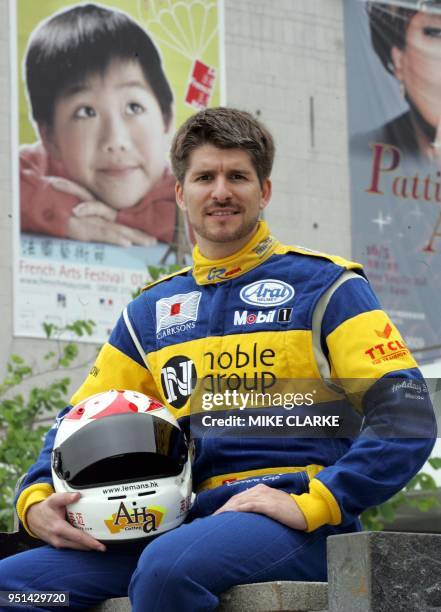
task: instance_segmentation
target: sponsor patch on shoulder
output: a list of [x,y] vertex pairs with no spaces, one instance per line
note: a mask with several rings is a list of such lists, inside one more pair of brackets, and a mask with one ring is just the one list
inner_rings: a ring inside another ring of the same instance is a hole
[[201,295],[201,291],[194,291],[186,294],[179,294],[158,300],[156,304],[156,333],[176,325],[181,325],[190,321],[196,321]]

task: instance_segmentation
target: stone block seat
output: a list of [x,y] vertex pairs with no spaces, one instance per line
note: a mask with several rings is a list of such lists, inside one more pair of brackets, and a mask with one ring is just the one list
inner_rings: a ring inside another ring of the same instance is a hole
[[[323,612],[327,611],[327,583],[321,582],[306,582],[279,581],[275,582],[247,584],[234,587],[222,595],[218,612]],[[130,602],[126,597],[108,600],[90,609],[89,612],[131,612]]]

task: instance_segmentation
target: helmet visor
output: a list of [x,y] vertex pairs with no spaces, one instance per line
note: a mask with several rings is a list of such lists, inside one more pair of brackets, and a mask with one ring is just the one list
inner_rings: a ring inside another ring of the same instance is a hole
[[179,428],[160,417],[149,414],[126,413],[109,416],[92,421],[73,434],[53,451],[53,468],[58,477],[64,480],[73,488],[85,488],[129,482],[155,479],[178,475],[187,461],[188,451],[185,436]]

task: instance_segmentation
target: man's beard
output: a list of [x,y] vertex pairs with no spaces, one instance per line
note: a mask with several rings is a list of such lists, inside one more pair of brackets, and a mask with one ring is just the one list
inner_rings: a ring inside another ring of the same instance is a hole
[[254,218],[251,218],[245,223],[233,230],[227,230],[227,228],[219,228],[216,230],[211,230],[206,227],[204,223],[193,223],[190,217],[189,221],[195,233],[203,238],[212,242],[221,244],[231,242],[242,239],[251,233],[257,225],[260,215],[258,215]]

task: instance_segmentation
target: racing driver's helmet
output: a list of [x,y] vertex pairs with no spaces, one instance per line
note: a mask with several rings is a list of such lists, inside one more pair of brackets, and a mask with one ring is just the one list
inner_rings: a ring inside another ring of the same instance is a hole
[[73,407],[60,423],[55,439],[52,457],[52,476],[56,492],[81,492],[81,499],[67,507],[67,517],[71,524],[103,542],[125,541],[155,536],[178,526],[184,521],[191,504],[191,462],[185,437],[177,422],[168,409],[157,401],[138,392],[110,390],[90,397]]

